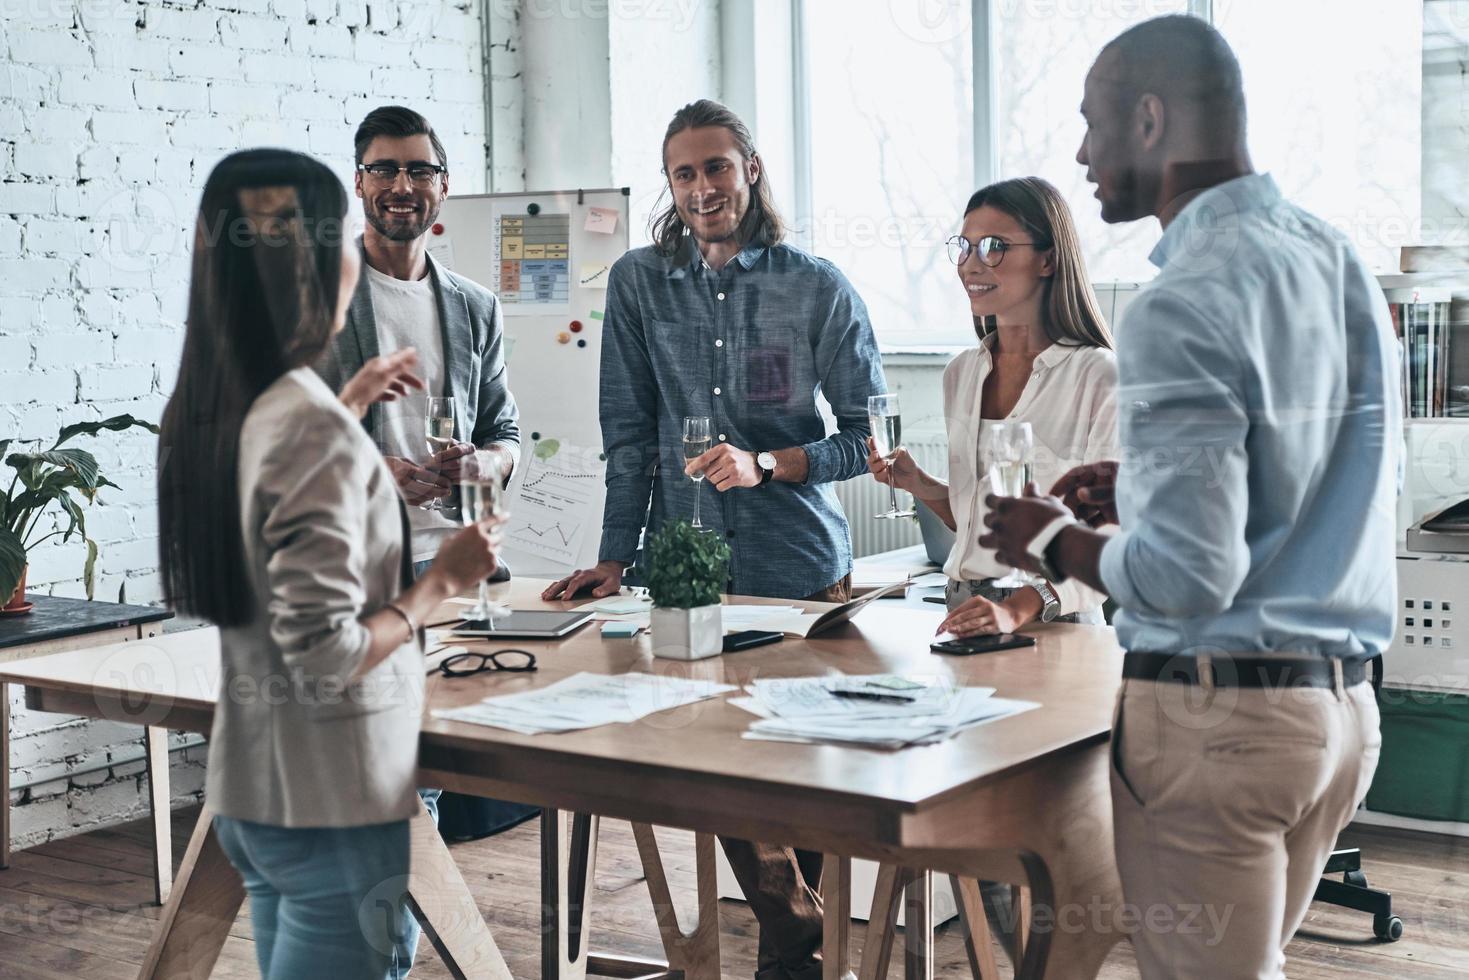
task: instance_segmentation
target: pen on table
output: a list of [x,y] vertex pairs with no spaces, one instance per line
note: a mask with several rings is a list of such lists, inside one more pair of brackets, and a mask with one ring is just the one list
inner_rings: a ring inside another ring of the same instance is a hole
[[829,691],[830,695],[837,698],[861,700],[885,703],[900,704],[911,704],[915,699],[901,695],[839,689]]

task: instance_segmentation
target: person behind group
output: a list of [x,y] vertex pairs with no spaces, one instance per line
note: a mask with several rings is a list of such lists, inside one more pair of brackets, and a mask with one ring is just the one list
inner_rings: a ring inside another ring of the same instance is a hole
[[910,493],[955,532],[955,544],[946,563],[948,615],[938,629],[959,636],[1010,632],[1034,620],[1101,623],[1104,595],[1075,580],[1007,589],[992,584],[1010,570],[980,545],[988,482],[978,451],[980,430],[989,421],[1030,422],[1034,439],[1033,476],[1047,487],[1075,465],[1116,457],[1116,369],[1109,332],[1095,301],[1071,213],[1058,189],[1038,177],[1004,180],[979,190],[967,201],[961,232],[946,244],[968,298],[979,345],[956,356],[944,370],[943,391],[948,443],[949,481],[933,478],[901,447],[889,463],[873,450],[867,461],[874,478]]
[[1118,350],[1120,442],[1138,466],[1102,462],[1072,471],[1053,488],[1088,523],[1121,521],[1116,537],[1098,535],[1052,496],[995,500],[983,544],[1052,578],[1076,578],[1108,592],[1121,606],[1115,625],[1126,654],[1112,742],[1112,795],[1117,861],[1127,905],[1144,910],[1149,926],[1132,934],[1143,978],[1209,977],[1213,980],[1282,978],[1286,946],[1305,916],[1327,857],[1369,786],[1380,752],[1379,716],[1364,663],[1389,646],[1395,612],[1395,498],[1401,425],[1393,335],[1383,293],[1350,243],[1325,222],[1285,200],[1271,177],[1255,173],[1246,148],[1245,102],[1238,62],[1221,34],[1200,19],[1179,16],[1154,19],[1121,34],[1104,48],[1087,77],[1082,107],[1087,131],[1077,157],[1098,190],[1104,220],[1115,223],[1157,216],[1165,231],[1151,257],[1159,272],[1128,309]]
[[[161,425],[159,482],[160,562],[166,592],[176,608],[220,626],[223,668],[210,742],[206,791],[220,845],[241,875],[251,902],[255,946],[262,977],[277,980],[322,976],[386,977],[395,951],[379,914],[361,915],[366,898],[409,872],[409,820],[421,807],[414,788],[424,680],[421,624],[440,603],[494,571],[494,529],[485,523],[464,528],[442,543],[432,570],[413,584],[408,568],[407,527],[392,475],[359,423],[370,406],[420,388],[410,351],[371,359],[344,385],[339,400],[310,367],[342,326],[359,270],[358,251],[341,241],[348,202],[342,185],[323,163],[285,150],[251,150],[226,156],[208,177],[199,209],[182,365]],[[380,897],[404,906],[401,890]]]
[[[441,141],[426,118],[410,108],[389,105],[370,111],[354,133],[355,191],[367,222],[360,243],[363,272],[349,306],[345,326],[316,367],[331,387],[338,390],[361,364],[379,354],[414,349],[425,390],[388,404],[372,406],[364,425],[385,458],[409,510],[414,575],[424,575],[441,543],[459,531],[457,480],[493,469],[507,482],[519,455],[518,407],[509,389],[504,350],[503,316],[498,297],[486,288],[441,266],[427,251],[427,240],[449,191],[448,159]],[[454,407],[453,444],[430,455],[424,430],[429,396],[450,398]],[[406,913],[399,927],[399,961],[394,980],[405,978],[415,956],[420,934],[417,919]],[[494,825],[515,822],[536,812],[531,807],[500,801],[487,801]],[[420,794],[433,821],[439,822],[441,789],[424,787]],[[423,508],[436,501],[442,509]],[[496,577],[509,575],[502,565]]]
[[[886,389],[866,306],[837,267],[789,245],[749,129],[731,110],[703,99],[678,110],[665,133],[662,156],[672,202],[653,222],[654,245],[627,252],[610,271],[602,342],[600,417],[607,467],[607,489],[599,564],[553,583],[543,598],[570,598],[586,588],[596,597],[617,593],[643,533],[693,513],[694,495],[714,488],[702,513],[710,533],[727,538],[732,550],[728,590],[739,594],[839,602],[849,598],[852,544],[832,483],[864,473],[868,396]],[[761,928],[757,976],[765,980],[820,976],[820,853],[726,839],[723,846]],[[711,418],[713,448],[684,465],[681,420],[689,415]],[[818,388],[836,416],[837,432],[829,436],[816,402]],[[702,471],[705,483],[687,478]]]

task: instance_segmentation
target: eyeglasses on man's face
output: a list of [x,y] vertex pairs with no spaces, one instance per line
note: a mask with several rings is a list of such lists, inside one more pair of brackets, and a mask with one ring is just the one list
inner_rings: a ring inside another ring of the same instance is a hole
[[395,182],[400,172],[406,172],[411,183],[416,186],[423,187],[431,186],[438,177],[447,172],[445,167],[438,165],[420,161],[401,166],[394,162],[380,162],[369,164],[359,164],[357,169],[374,183],[385,186]]
[[1013,247],[1040,247],[1034,242],[1010,242],[996,236],[986,236],[972,242],[960,235],[956,235],[947,240],[946,245],[948,256],[955,265],[962,265],[971,253],[975,254],[981,263],[992,268],[999,266],[1006,252]]

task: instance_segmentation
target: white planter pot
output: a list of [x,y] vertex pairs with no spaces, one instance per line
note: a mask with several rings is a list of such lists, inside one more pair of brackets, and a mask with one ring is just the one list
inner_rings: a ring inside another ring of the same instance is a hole
[[654,607],[651,611],[651,637],[653,654],[658,657],[680,660],[698,660],[722,653],[723,635],[720,604],[714,604],[688,609],[669,609]]

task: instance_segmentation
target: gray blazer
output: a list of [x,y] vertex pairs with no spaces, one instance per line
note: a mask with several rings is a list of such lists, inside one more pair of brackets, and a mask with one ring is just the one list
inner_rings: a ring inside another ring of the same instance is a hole
[[346,683],[369,651],[370,635],[358,619],[383,607],[409,583],[406,518],[391,474],[358,422],[311,369],[301,367],[284,375],[257,398],[244,420],[240,438],[238,481],[244,549],[256,614],[250,623],[221,631],[222,684],[210,740],[206,788],[211,808],[228,817],[286,827],[349,827],[406,819],[418,811],[415,778],[425,679],[420,639],[405,643],[361,679]]
[[[519,451],[518,408],[508,388],[503,339],[504,333],[502,309],[495,293],[442,267],[432,256],[426,257],[437,297],[445,358],[446,396],[455,402],[456,425],[455,438],[482,447],[493,441]],[[334,392],[339,392],[347,380],[380,351],[368,275],[362,274],[348,311],[345,327],[337,336],[316,368]],[[376,445],[382,428],[382,405],[372,405],[364,422]]]

